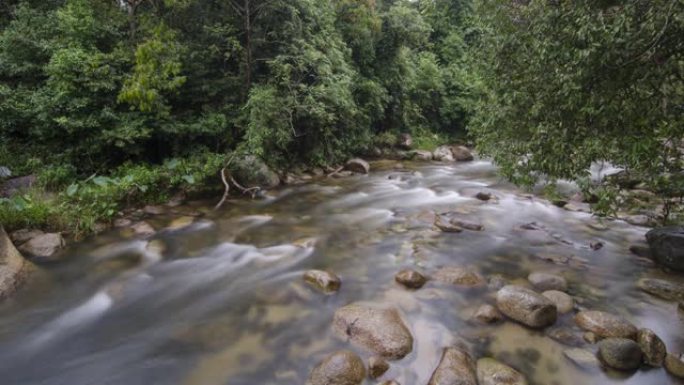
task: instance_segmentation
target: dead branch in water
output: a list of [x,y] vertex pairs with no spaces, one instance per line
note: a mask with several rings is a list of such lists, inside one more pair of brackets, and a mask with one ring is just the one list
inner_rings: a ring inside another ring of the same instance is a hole
[[221,171],[221,178],[223,183],[225,187],[224,193],[220,202],[214,207],[214,211],[218,209],[223,205],[229,194],[230,189],[230,185],[227,180],[225,172],[226,171],[226,167],[224,167]]
[[344,166],[341,166],[335,170],[331,173],[327,175],[328,178],[332,177],[337,174],[344,169]]
[[231,176],[230,175],[230,179],[234,186],[235,186],[243,192],[243,194],[251,194],[252,199],[253,199],[258,191],[260,191],[260,187],[254,187],[246,188],[242,186]]

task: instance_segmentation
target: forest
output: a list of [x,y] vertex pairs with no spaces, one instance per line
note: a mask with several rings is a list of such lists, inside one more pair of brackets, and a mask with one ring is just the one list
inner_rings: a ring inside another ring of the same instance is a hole
[[503,175],[524,186],[563,179],[579,181],[588,195],[595,196],[598,210],[609,214],[622,204],[618,184],[591,184],[587,173],[593,162],[606,162],[625,169],[628,179],[637,180],[657,195],[668,220],[675,217],[684,189],[682,162],[684,130],[684,3],[676,0],[582,1],[465,0],[4,0],[0,6],[0,162],[4,177],[34,175],[37,189],[0,201],[0,219],[7,227],[42,226],[88,231],[99,221],[109,221],[122,206],[167,200],[174,192],[222,188],[218,174],[236,154],[253,154],[277,169],[331,166],[383,146],[392,146],[398,134],[411,133],[418,147],[429,149],[447,142],[475,144],[481,155],[493,158]]

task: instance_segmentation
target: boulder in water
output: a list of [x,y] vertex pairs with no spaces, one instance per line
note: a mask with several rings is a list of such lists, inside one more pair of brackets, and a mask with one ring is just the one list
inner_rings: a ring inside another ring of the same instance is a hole
[[554,303],[547,298],[539,294],[534,291],[523,287],[512,285],[508,285],[497,291],[497,306],[500,311],[507,316],[527,326],[534,328],[543,328],[554,324],[557,318],[557,309]]
[[280,177],[259,158],[252,155],[248,155],[234,162],[232,171],[235,178],[244,188],[259,187],[266,189],[277,187],[280,183]]
[[26,280],[30,275],[33,269],[33,265],[22,256],[12,243],[7,234],[2,226],[0,226],[0,300],[8,297],[14,293]]
[[660,279],[643,278],[638,281],[637,285],[642,291],[663,299],[673,301],[684,300],[684,285],[679,284]]
[[353,344],[388,359],[396,360],[402,358],[411,352],[413,348],[413,337],[402,319],[398,310],[369,304],[355,303],[339,309],[335,312],[333,322],[333,330],[340,337],[346,340],[350,340]]
[[599,347],[598,354],[600,360],[608,366],[615,369],[629,371],[638,369],[640,367],[642,360],[642,352],[638,344],[631,339],[619,338],[608,338],[599,342],[598,347]]
[[644,355],[644,362],[648,365],[655,367],[661,367],[667,354],[666,347],[664,343],[652,330],[643,328],[639,330],[637,337],[637,341]]
[[622,338],[636,340],[638,330],[633,324],[621,317],[608,313],[600,311],[582,311],[575,316],[576,323],[583,329],[589,331],[602,338]]
[[370,165],[364,160],[359,158],[349,159],[345,165],[345,169],[352,172],[362,174],[368,174],[370,171]]
[[559,314],[565,314],[571,312],[574,308],[574,301],[572,297],[565,293],[561,291],[554,290],[550,290],[542,293],[542,295],[552,301],[555,305],[557,309]]
[[567,281],[563,277],[553,274],[542,272],[533,272],[528,276],[528,280],[537,290],[544,291],[554,290],[563,292],[567,290]]
[[451,150],[453,158],[457,161],[461,162],[465,162],[474,160],[474,157],[472,153],[467,147],[459,145],[460,146],[455,146],[451,147]]
[[333,273],[328,271],[318,270],[310,270],[305,272],[303,278],[305,282],[317,290],[326,294],[330,294],[338,291],[341,285],[341,281],[339,277]]
[[479,385],[528,385],[524,375],[512,368],[492,358],[482,358],[477,361],[477,377]]
[[440,282],[457,286],[468,288],[482,288],[487,286],[487,283],[484,277],[473,268],[467,267],[441,267],[434,275],[434,279]]
[[450,147],[445,145],[436,148],[433,152],[433,159],[437,161],[452,162],[455,160],[453,156],[453,154]]
[[684,271],[684,226],[673,226],[671,227],[664,227],[651,230],[646,234],[646,238],[656,261],[665,266],[674,270],[680,271]]
[[19,250],[26,255],[40,259],[52,259],[63,246],[64,248],[65,242],[61,234],[57,233],[46,233],[33,238],[19,247]]
[[410,269],[404,269],[395,275],[395,281],[400,284],[410,289],[418,289],[422,287],[427,282],[427,278],[420,273],[414,270]]
[[669,374],[678,378],[684,379],[684,362],[681,357],[679,357],[673,354],[667,354],[664,363],[665,368]]
[[348,351],[339,351],[327,357],[318,365],[313,369],[305,385],[360,385],[364,381],[366,374],[364,363],[355,353]]
[[475,367],[475,363],[470,354],[463,350],[458,348],[447,348],[443,351],[441,359],[437,367],[434,371],[429,381],[428,385],[477,385],[477,377]]

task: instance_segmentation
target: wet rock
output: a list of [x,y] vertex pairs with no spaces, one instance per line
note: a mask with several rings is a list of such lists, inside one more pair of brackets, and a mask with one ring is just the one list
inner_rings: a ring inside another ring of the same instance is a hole
[[455,160],[453,156],[453,154],[450,147],[445,145],[436,148],[433,152],[433,159],[437,161],[453,162]]
[[364,363],[357,355],[349,351],[339,351],[327,357],[317,366],[312,371],[305,385],[360,385],[364,381],[366,374]]
[[529,289],[520,286],[508,285],[499,290],[497,294],[497,306],[500,311],[507,316],[523,324],[533,328],[542,328],[552,325],[557,320],[557,309],[553,302],[541,295]]
[[582,369],[587,370],[591,370],[599,368],[602,364],[600,362],[593,353],[585,349],[577,348],[571,348],[563,351],[564,356],[570,361],[577,366]]
[[497,291],[508,284],[508,280],[501,275],[499,274],[495,274],[491,276],[490,276],[488,280],[488,288],[492,290],[496,290]]
[[653,255],[651,251],[650,247],[642,245],[632,245],[629,247],[629,251],[633,254],[640,257],[651,259],[653,258]]
[[427,282],[427,278],[418,272],[414,270],[408,269],[404,269],[399,272],[395,277],[395,281],[400,284],[410,289],[418,289],[422,287]]
[[399,313],[395,308],[386,308],[364,304],[356,303],[339,309],[335,312],[333,322],[333,330],[340,337],[350,341],[354,344],[388,359],[401,359],[413,350],[413,338],[409,330],[406,326]]
[[684,300],[684,285],[677,284],[666,280],[658,279],[642,278],[637,283],[637,287],[643,291],[650,294],[663,299],[675,301]]
[[478,192],[475,196],[476,199],[483,201],[490,201],[493,197],[494,196],[490,193],[482,192]]
[[131,226],[133,222],[130,219],[126,218],[119,218],[114,220],[113,225],[116,228],[123,228]]
[[608,338],[598,342],[598,357],[607,366],[615,369],[628,371],[637,369],[640,367],[642,360],[642,352],[638,344],[631,339],[619,338]]
[[574,301],[572,297],[565,293],[560,291],[554,290],[542,292],[542,295],[550,300],[554,303],[557,309],[559,314],[565,314],[571,312],[574,308]]
[[362,174],[368,174],[370,170],[370,166],[369,163],[362,159],[358,158],[354,158],[349,160],[345,165],[345,169],[352,172]]
[[433,155],[430,151],[422,150],[414,150],[409,153],[410,158],[415,160],[422,161],[430,161],[433,159]]
[[31,239],[44,234],[44,231],[37,230],[21,229],[23,230],[18,230],[11,233],[10,237],[12,241],[13,241],[15,245],[20,245],[30,240]]
[[457,348],[445,348],[440,361],[437,367],[434,371],[429,381],[428,385],[477,385],[477,377],[475,367],[475,363],[470,355],[466,352]]
[[437,215],[434,224],[437,228],[443,232],[452,233],[459,233],[463,231],[463,228],[453,223],[449,220],[443,216]]
[[166,211],[166,209],[162,206],[148,205],[143,208],[143,212],[146,214],[151,215],[163,215]]
[[368,374],[371,379],[376,379],[380,377],[388,371],[390,367],[389,363],[381,357],[374,356],[369,359],[368,366]]
[[644,362],[648,365],[655,367],[661,367],[665,359],[667,352],[665,344],[652,330],[643,328],[639,330],[637,337],[637,341],[643,353]]
[[488,324],[497,322],[503,319],[503,315],[493,306],[487,304],[483,304],[485,305],[480,306],[473,316],[474,319],[481,323]]
[[481,224],[458,219],[451,219],[449,222],[453,225],[457,226],[463,229],[474,231],[483,231],[485,227]]
[[680,226],[658,228],[650,231],[646,234],[646,238],[656,261],[665,266],[674,270],[684,271],[684,227]]
[[55,256],[56,253],[65,246],[65,242],[61,234],[57,233],[46,233],[33,238],[19,247],[19,250],[25,255],[41,259],[49,259]]
[[463,146],[452,146],[451,149],[452,155],[455,160],[461,162],[465,162],[474,160],[474,157],[472,153],[467,147]]
[[330,294],[338,291],[341,285],[341,281],[339,277],[333,273],[328,271],[318,270],[310,270],[305,272],[303,278],[306,283],[317,290],[326,294]]
[[533,272],[528,276],[528,280],[537,290],[544,291],[554,290],[559,291],[567,291],[567,282],[564,278],[557,275],[541,272]]
[[0,300],[10,296],[27,280],[34,268],[32,264],[24,258],[14,246],[2,226],[0,226]]
[[593,332],[596,336],[604,338],[621,338],[635,340],[637,336],[637,329],[633,324],[621,317],[608,313],[600,311],[582,311],[575,316],[575,321],[582,329]]
[[479,385],[528,385],[524,375],[512,368],[491,358],[482,358],[477,361],[477,377]]
[[664,363],[665,368],[667,372],[673,376],[684,379],[684,362],[681,357],[677,357],[676,355],[672,354],[667,354]]
[[131,226],[131,230],[132,230],[134,235],[144,237],[150,236],[155,234],[155,231],[153,227],[148,223],[144,221],[141,221],[136,223]]
[[487,283],[483,276],[472,268],[466,267],[441,267],[434,275],[434,279],[440,282],[453,285],[470,288],[480,288],[485,287]]
[[572,329],[565,327],[558,327],[550,329],[546,330],[546,335],[556,341],[562,344],[570,346],[574,346],[578,347],[584,345],[585,342],[581,334]]

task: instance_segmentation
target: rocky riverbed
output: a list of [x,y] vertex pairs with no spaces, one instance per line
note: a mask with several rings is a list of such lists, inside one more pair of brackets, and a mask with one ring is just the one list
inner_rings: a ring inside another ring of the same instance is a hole
[[544,385],[681,384],[684,365],[679,356],[684,350],[684,275],[664,270],[646,256],[645,229],[622,221],[601,220],[586,213],[563,209],[501,181],[490,163],[477,160],[465,163],[371,162],[371,173],[342,178],[316,178],[304,184],[273,190],[262,200],[229,200],[219,211],[211,211],[214,202],[197,202],[167,210],[149,207],[145,222],[128,223],[65,249],[12,297],[0,303],[0,376],[3,384],[72,385],[76,384],[285,385],[372,385],[533,384]]

